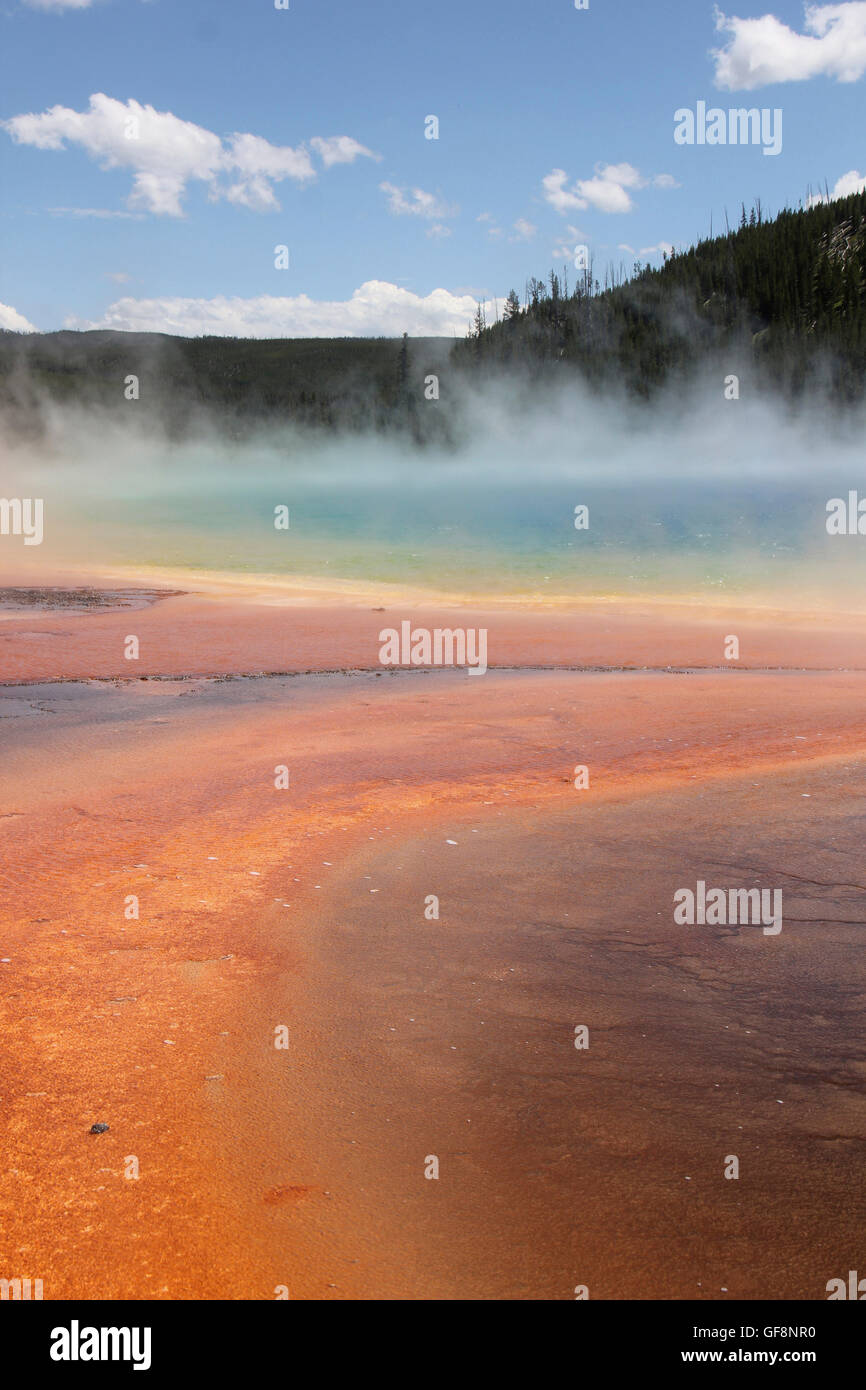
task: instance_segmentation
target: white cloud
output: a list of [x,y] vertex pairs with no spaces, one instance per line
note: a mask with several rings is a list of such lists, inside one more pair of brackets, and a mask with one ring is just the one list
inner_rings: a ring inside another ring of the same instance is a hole
[[117,272],[106,272],[106,277],[118,284],[123,284],[129,282],[132,277],[126,272],[121,271]]
[[[91,96],[88,110],[80,112],[58,105],[40,114],[21,114],[1,123],[16,142],[45,150],[63,150],[70,144],[79,146],[104,169],[128,168],[133,171],[133,188],[126,205],[158,215],[183,216],[182,198],[193,179],[207,184],[211,199],[222,198],[258,211],[279,210],[274,185],[288,178],[300,184],[317,177],[307,148],[276,145],[249,133],[234,133],[225,143],[218,135],[169,112],[159,112],[132,99],[124,103],[98,92]],[[326,164],[345,163],[369,151],[348,136],[336,136],[324,141],[315,136],[310,142]]]
[[834,186],[832,194],[832,198],[841,198],[859,192],[866,191],[866,177],[854,169],[839,178]]
[[310,144],[322,160],[324,167],[328,168],[335,164],[352,163],[357,157],[368,157],[378,161],[381,160],[381,156],[372,152],[351,137],[346,136],[328,137],[311,137]]
[[12,307],[0,303],[0,329],[15,332],[38,332],[39,330],[17,311]]
[[62,150],[68,142],[80,146],[105,169],[128,168],[134,170],[133,189],[127,204],[161,214],[182,216],[180,198],[191,178],[213,183],[225,167],[225,153],[220,137],[170,113],[156,111],[133,100],[123,103],[99,93],[91,96],[89,110],[81,113],[58,105],[41,114],[17,115],[3,124],[16,142],[47,150]]
[[661,241],[657,244],[652,246],[643,247],[638,250],[629,244],[625,243],[619,243],[617,249],[639,258],[650,256],[656,254],[666,253],[669,257],[674,251],[674,245],[665,241]]
[[532,239],[538,230],[536,226],[525,219],[520,218],[516,220],[513,226],[514,236],[510,239],[513,241],[528,241]]
[[[228,156],[228,166],[237,171],[238,177],[229,186],[225,195],[231,202],[246,206],[258,211],[277,211],[280,206],[271,186],[287,178],[301,183],[317,177],[308,153],[303,147],[275,146],[263,138],[250,134],[235,134],[231,138]],[[220,196],[215,188],[211,196]]]
[[641,258],[656,254],[661,254],[665,253],[669,256],[674,252],[674,245],[665,241],[662,241],[652,246],[640,248],[638,254]]
[[[513,234],[509,238],[510,242],[530,241],[536,234],[539,228],[525,219],[519,218],[512,225]],[[503,229],[495,224],[493,216],[488,211],[476,216],[476,222],[486,225],[489,237],[498,238],[503,235]]]
[[568,177],[567,173],[560,169],[555,169],[543,178],[542,183],[545,200],[559,212],[563,213],[572,208],[586,207],[586,203],[582,201],[575,193],[569,193],[565,187]]
[[476,217],[476,222],[484,226],[489,237],[496,239],[502,236],[502,230],[495,222],[493,215],[489,212],[484,212]]
[[[626,213],[632,211],[634,206],[628,190],[645,187],[649,181],[634,167],[625,162],[615,165],[596,165],[593,177],[576,181],[571,188],[566,187],[568,176],[563,169],[555,169],[543,179],[544,198],[555,210],[561,213],[593,207],[604,213]],[[670,175],[658,175],[652,180],[657,187],[668,188],[677,186]]]
[[565,233],[560,235],[556,245],[551,253],[554,261],[567,260],[571,261],[575,258],[577,246],[586,246],[586,236],[579,228],[569,224],[566,228]]
[[[361,285],[347,301],[316,301],[303,294],[294,298],[263,296],[250,299],[219,297],[212,299],[174,298],[145,299],[123,298],[114,302],[98,322],[69,318],[65,328],[157,332],[186,336],[295,337],[398,336],[405,331],[413,335],[464,335],[476,311],[476,299],[469,293],[457,295],[439,287],[423,297],[388,282],[368,281]],[[490,319],[492,303],[485,305]]]
[[94,208],[54,207],[46,209],[49,214],[56,217],[65,216],[76,218],[117,219],[132,220],[141,220],[144,214],[140,214],[118,210]]
[[25,4],[32,8],[40,10],[62,12],[89,8],[94,0],[24,0]]
[[807,206],[810,207],[857,193],[866,191],[866,177],[857,170],[852,170],[838,178],[829,196],[822,194],[813,195],[807,199]]
[[381,191],[387,194],[389,211],[395,215],[411,215],[433,220],[439,220],[454,216],[457,209],[448,206],[434,195],[417,188],[411,189],[411,196],[407,196],[407,190],[383,181],[379,186]]
[[731,36],[725,48],[713,50],[716,86],[729,90],[749,90],[776,83],[806,80],[816,76],[828,76],[843,82],[856,81],[866,70],[866,4],[861,0],[851,0],[847,3],[825,5],[805,5],[805,34],[797,33],[770,13],[754,19],[729,18],[716,9],[716,29]]
[[436,223],[427,230],[426,235],[429,238],[435,238],[437,239],[446,238],[452,235],[451,229],[447,226],[440,223]]

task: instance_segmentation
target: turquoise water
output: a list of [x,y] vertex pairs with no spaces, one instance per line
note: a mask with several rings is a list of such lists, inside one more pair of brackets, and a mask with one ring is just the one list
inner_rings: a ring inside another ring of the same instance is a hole
[[[236,479],[174,476],[114,495],[103,485],[89,492],[54,484],[46,494],[46,535],[43,558],[58,556],[115,565],[384,582],[457,593],[560,595],[731,595],[743,600],[833,603],[845,609],[866,609],[866,537],[829,537],[825,526],[827,498],[846,494],[849,483],[758,481],[731,483],[689,480],[607,484],[551,480],[498,483],[416,470],[413,476],[371,480],[346,476],[263,478],[247,471]],[[275,530],[273,518],[278,503],[290,508],[290,530]],[[589,507],[589,530],[574,528],[574,508],[580,503]]]

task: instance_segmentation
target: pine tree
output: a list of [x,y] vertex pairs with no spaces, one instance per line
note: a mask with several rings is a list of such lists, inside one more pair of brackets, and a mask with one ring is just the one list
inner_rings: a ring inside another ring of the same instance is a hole
[[408,335],[405,331],[402,336],[399,363],[399,393],[401,401],[405,401],[408,393],[409,367]]
[[516,321],[520,316],[521,308],[519,299],[515,290],[511,289],[506,299],[503,314],[503,321],[511,323]]

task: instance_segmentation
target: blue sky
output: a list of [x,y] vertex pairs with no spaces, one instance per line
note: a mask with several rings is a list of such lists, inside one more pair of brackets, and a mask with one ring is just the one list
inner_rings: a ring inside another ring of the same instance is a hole
[[[494,301],[588,245],[599,277],[607,265],[659,259],[662,245],[686,246],[759,197],[768,212],[799,203],[827,181],[831,192],[864,185],[866,3],[805,7],[787,0],[730,0],[724,22],[705,0],[591,0],[585,11],[564,0],[291,0],[288,11],[258,0],[0,0],[0,302],[0,325],[46,331],[66,326],[287,336],[338,333],[464,333],[475,298]],[[677,144],[674,112],[707,107],[782,109],[782,152],[766,156],[760,144]],[[438,116],[439,139],[425,139],[425,117]],[[289,268],[275,268],[277,245],[289,247]]]

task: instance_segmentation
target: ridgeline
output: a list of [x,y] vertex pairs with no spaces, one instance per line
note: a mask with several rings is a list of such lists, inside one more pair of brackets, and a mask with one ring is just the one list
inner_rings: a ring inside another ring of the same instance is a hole
[[742,215],[739,228],[669,256],[658,270],[636,265],[632,279],[602,288],[589,268],[577,274],[577,283],[569,293],[566,276],[551,271],[547,281],[529,280],[522,307],[512,290],[502,321],[487,327],[479,310],[471,337],[454,352],[455,362],[477,370],[556,363],[577,370],[597,388],[617,379],[639,396],[649,397],[664,382],[687,379],[707,370],[747,374],[760,389],[775,389],[791,399],[815,389],[842,403],[862,400],[866,381],[866,192],[763,220],[760,207]]
[[[140,426],[158,428],[179,439],[207,423],[228,437],[241,437],[262,426],[289,424],[314,431],[403,432],[418,443],[452,444],[463,431],[464,404],[480,381],[520,373],[539,385],[580,375],[597,391],[615,386],[647,400],[663,385],[684,387],[709,372],[747,377],[752,393],[771,390],[806,408],[819,395],[841,404],[862,401],[866,382],[866,192],[764,220],[759,206],[734,229],[667,258],[659,269],[636,265],[631,278],[600,284],[589,265],[569,288],[567,270],[527,282],[523,302],[512,290],[501,319],[488,327],[481,305],[466,338],[254,340],[99,331],[32,334],[0,333],[0,423],[5,431],[37,438],[44,429],[46,408],[64,405],[115,416],[134,408]],[[128,378],[137,378],[138,400],[127,399]],[[424,386],[432,374],[438,379],[438,400]]]

